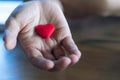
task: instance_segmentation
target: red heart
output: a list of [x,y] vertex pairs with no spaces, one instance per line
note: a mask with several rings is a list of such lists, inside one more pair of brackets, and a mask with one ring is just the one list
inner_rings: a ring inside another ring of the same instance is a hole
[[43,25],[45,24],[39,24],[41,25],[37,25],[35,28],[35,32],[40,36],[43,38],[49,38],[52,34],[54,32],[55,28],[53,24],[49,24]]

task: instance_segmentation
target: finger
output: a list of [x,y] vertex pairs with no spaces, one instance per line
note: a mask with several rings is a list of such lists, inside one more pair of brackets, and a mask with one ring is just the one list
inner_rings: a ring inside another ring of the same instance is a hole
[[53,69],[52,68],[54,67],[54,63],[52,61],[45,58],[41,56],[36,56],[38,57],[33,57],[31,60],[32,64],[40,69],[48,71],[47,70]]
[[53,68],[54,66],[54,62],[49,59],[46,59],[39,50],[35,49],[28,49],[26,50],[27,56],[32,64],[40,69],[44,70],[48,70]]
[[53,53],[56,59],[58,59],[62,57],[62,56],[66,56],[64,49],[61,47],[58,46],[54,48]]
[[68,57],[61,57],[61,58],[55,61],[55,65],[53,69],[49,70],[52,71],[61,71],[65,69],[70,65],[71,61]]
[[51,52],[49,51],[41,51],[44,57],[51,60],[55,60],[55,58],[52,53],[52,50]]
[[4,33],[4,42],[6,49],[10,50],[14,48],[16,45],[17,41],[17,37],[20,30],[19,24],[13,19],[9,19],[8,21],[7,19],[6,25],[6,29]]
[[79,59],[81,55],[81,54],[77,46],[74,42],[72,38],[73,37],[66,37],[63,41],[62,43],[64,48],[70,53],[69,57],[71,60],[71,64],[74,64],[79,61]]

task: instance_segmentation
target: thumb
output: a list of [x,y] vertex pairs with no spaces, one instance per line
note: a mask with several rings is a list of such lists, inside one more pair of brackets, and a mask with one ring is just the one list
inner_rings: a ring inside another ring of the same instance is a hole
[[17,37],[20,30],[20,28],[17,21],[14,19],[8,19],[6,22],[5,27],[6,25],[6,28],[4,34],[4,43],[5,47],[7,50],[11,50],[11,49],[15,48],[17,41]]

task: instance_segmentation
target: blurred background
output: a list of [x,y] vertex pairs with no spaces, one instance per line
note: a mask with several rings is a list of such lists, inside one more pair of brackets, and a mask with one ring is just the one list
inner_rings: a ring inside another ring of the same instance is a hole
[[71,67],[64,71],[60,72],[55,72],[53,73],[40,70],[31,65],[24,54],[24,52],[20,46],[19,43],[14,50],[8,51],[5,49],[3,39],[4,24],[6,20],[10,14],[15,8],[17,6],[23,2],[24,1],[18,0],[0,0],[0,80],[120,80],[120,30],[120,18],[118,17],[111,17],[113,16],[108,17],[92,16],[86,18],[78,19],[68,19],[68,23],[69,23],[72,34],[75,41],[82,53],[82,56],[79,62],[75,65]]
[[4,24],[6,20],[10,14],[15,8],[17,6],[21,3],[22,3],[22,0],[0,0],[0,7],[1,5],[0,10],[0,32],[2,32],[4,28]]

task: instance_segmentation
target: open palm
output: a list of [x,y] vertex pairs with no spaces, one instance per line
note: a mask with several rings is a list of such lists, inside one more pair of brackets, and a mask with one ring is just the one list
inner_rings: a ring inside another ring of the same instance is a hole
[[[16,45],[17,41],[17,37],[24,50],[28,58],[32,64],[43,70],[56,71],[62,70],[73,64],[74,64],[79,61],[80,56],[80,52],[77,47],[72,38],[71,33],[69,29],[69,27],[61,9],[58,3],[50,1],[44,2],[36,1],[32,1],[23,4],[17,7],[10,16],[6,22],[7,29],[6,30],[5,41],[5,45],[8,50],[13,49]],[[45,39],[37,35],[34,30],[34,27],[39,24],[48,24],[46,23],[51,23],[55,25],[55,30],[51,37],[47,39]]]

